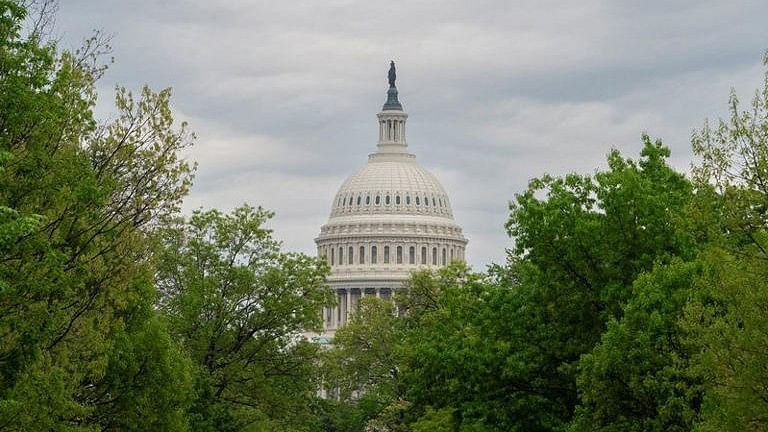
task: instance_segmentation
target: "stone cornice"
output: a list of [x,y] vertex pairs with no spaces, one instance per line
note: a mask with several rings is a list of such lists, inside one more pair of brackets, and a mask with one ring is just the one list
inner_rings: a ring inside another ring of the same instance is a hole
[[348,243],[371,243],[375,244],[392,243],[413,244],[430,243],[452,243],[456,245],[466,245],[469,241],[462,236],[455,236],[415,235],[408,235],[401,234],[397,235],[340,235],[320,237],[316,238],[315,241],[317,246],[324,246],[329,244]]

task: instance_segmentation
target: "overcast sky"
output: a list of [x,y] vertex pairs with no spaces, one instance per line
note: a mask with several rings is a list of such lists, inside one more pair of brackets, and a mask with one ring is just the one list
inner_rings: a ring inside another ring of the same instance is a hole
[[286,249],[314,254],[314,238],[329,215],[332,198],[345,178],[362,165],[375,148],[378,132],[375,116],[386,98],[388,61],[397,61],[399,97],[409,115],[408,141],[419,162],[438,176],[451,197],[455,216],[469,240],[467,259],[478,271],[491,262],[501,262],[512,243],[504,231],[509,201],[525,188],[529,179],[543,174],[590,173],[604,164],[605,155],[612,147],[636,158],[642,131],[661,138],[672,149],[674,166],[687,170],[692,158],[688,137],[705,119],[723,116],[732,86],[747,101],[762,79],[761,57],[768,44],[768,1],[592,1],[374,1],[326,0],[302,1],[120,0],[61,0],[56,29],[65,47],[74,47],[95,28],[112,34],[115,63],[100,84],[100,115],[112,113],[114,86],[172,88],[176,117],[188,121],[198,138],[190,157],[200,163],[195,185],[185,205],[187,211],[201,206],[228,209],[246,202],[276,211],[272,226]]

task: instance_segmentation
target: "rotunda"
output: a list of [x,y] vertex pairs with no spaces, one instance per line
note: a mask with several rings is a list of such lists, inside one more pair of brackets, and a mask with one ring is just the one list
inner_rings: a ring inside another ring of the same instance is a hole
[[327,260],[332,270],[327,282],[337,297],[337,305],[323,309],[324,334],[330,336],[348,321],[357,307],[360,298],[368,295],[391,299],[394,292],[402,287],[412,271],[422,268],[436,268],[447,265],[454,260],[463,260],[467,240],[454,220],[448,195],[435,176],[418,164],[414,155],[408,152],[406,136],[406,121],[408,117],[398,99],[398,91],[395,85],[395,69],[393,61],[390,67],[387,100],[378,116],[378,142],[376,151],[370,154],[366,164],[344,181],[334,198],[329,221],[321,227],[319,236],[315,240],[319,255]]

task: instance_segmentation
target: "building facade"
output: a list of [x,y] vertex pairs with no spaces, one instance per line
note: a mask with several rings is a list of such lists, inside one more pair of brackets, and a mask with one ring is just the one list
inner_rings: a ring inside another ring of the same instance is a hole
[[412,271],[422,268],[435,268],[444,266],[455,260],[463,260],[467,241],[453,218],[449,197],[437,178],[418,164],[414,155],[409,153],[406,136],[406,122],[408,117],[398,99],[393,62],[390,68],[387,100],[378,116],[378,142],[376,151],[370,154],[365,165],[345,180],[335,196],[328,222],[321,227],[320,234],[315,240],[319,256],[327,260],[332,270],[327,282],[337,297],[337,305],[323,309],[324,336],[331,336],[350,319],[362,297],[369,296],[391,298],[396,290],[401,289]]

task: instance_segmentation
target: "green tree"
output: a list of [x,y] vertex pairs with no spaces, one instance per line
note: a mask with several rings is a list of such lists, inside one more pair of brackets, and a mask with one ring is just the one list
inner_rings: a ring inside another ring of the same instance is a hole
[[195,397],[189,413],[193,429],[201,431],[252,430],[292,430],[308,421],[310,403],[319,385],[315,377],[317,347],[299,336],[305,330],[321,326],[320,309],[333,299],[325,284],[327,265],[321,260],[298,254],[280,252],[278,244],[264,225],[272,214],[260,208],[241,206],[228,215],[215,210],[195,211],[189,219],[179,218],[167,223],[161,231],[163,251],[159,259],[157,282],[162,292],[160,305],[168,320],[172,335],[180,340],[196,365]]
[[525,337],[517,331],[517,318],[513,314],[520,305],[517,293],[487,275],[472,272],[462,264],[457,263],[435,272],[423,271],[414,274],[401,301],[403,314],[400,325],[406,328],[402,343],[398,347],[400,362],[400,382],[405,399],[409,404],[404,421],[412,424],[414,429],[451,426],[452,430],[477,430],[502,431],[523,430],[524,425],[531,426],[529,413],[535,412],[537,400],[529,399],[524,402],[518,399],[537,383],[518,382],[513,373],[517,368],[513,354],[516,347],[513,339]]
[[651,271],[640,275],[633,284],[633,296],[625,306],[622,317],[609,322],[600,342],[592,351],[581,358],[578,378],[579,406],[571,431],[690,431],[697,420],[702,396],[702,379],[689,367],[691,356],[698,351],[698,345],[687,337],[680,324],[685,304],[700,288],[706,267],[701,261],[677,262],[658,266]]
[[351,432],[357,430],[386,430],[390,432],[396,431],[399,423],[400,405],[397,392],[398,362],[396,351],[401,335],[394,304],[391,300],[366,297],[361,299],[358,309],[347,324],[336,331],[332,346],[324,352],[321,366],[324,386],[332,398],[339,399],[337,405],[345,404],[352,415],[347,416],[357,420],[353,425],[344,417],[332,420],[330,429]]
[[654,264],[669,262],[675,257],[692,258],[696,253],[695,238],[680,227],[692,195],[691,183],[665,163],[670,151],[658,141],[654,142],[644,135],[640,161],[623,158],[616,150],[608,155],[608,169],[591,176],[568,175],[563,178],[544,177],[532,180],[527,191],[517,196],[506,228],[515,241],[511,266],[505,279],[515,281],[517,297],[508,320],[516,321],[509,364],[514,365],[508,373],[513,381],[529,385],[510,405],[525,404],[528,424],[519,423],[522,430],[551,430],[564,427],[570,419],[577,402],[576,376],[579,359],[596,345],[610,320],[621,318],[624,304],[632,297],[632,285],[639,274],[651,270]]
[[768,390],[768,352],[765,348],[768,336],[768,273],[765,268],[768,261],[768,132],[768,52],[763,60],[766,69],[762,87],[757,90],[748,110],[742,111],[737,96],[732,92],[729,102],[730,116],[713,127],[708,123],[693,134],[693,148],[702,161],[694,170],[695,179],[701,189],[713,187],[717,206],[710,263],[712,271],[705,289],[686,308],[685,327],[702,347],[691,368],[703,376],[707,387],[702,410],[703,421],[698,425],[699,430],[755,431],[768,429]]
[[382,398],[391,397],[394,393],[394,384],[397,362],[395,358],[395,348],[398,338],[394,305],[391,301],[369,297],[360,300],[359,307],[348,324],[336,331],[333,343],[333,349],[327,351],[324,360],[323,372],[329,388],[337,392],[341,400],[349,401],[358,396],[379,393]]
[[691,234],[701,251],[693,261],[658,267],[635,281],[633,296],[625,307],[622,318],[610,323],[597,348],[582,358],[579,385],[581,404],[573,430],[751,430],[763,430],[768,426],[765,417],[768,378],[764,366],[768,361],[763,345],[768,331],[766,285],[766,198],[768,174],[768,140],[767,136],[768,74],[763,89],[757,92],[750,111],[741,112],[735,93],[730,98],[730,119],[712,127],[708,123],[693,135],[693,148],[702,160],[693,170],[696,193],[693,197],[683,227]]
[[0,430],[112,430],[184,429],[183,413],[184,395],[178,394],[189,377],[177,347],[171,342],[152,306],[155,300],[150,234],[161,215],[175,212],[191,181],[191,167],[176,155],[192,141],[183,126],[175,129],[168,105],[169,92],[152,93],[145,88],[141,100],[134,103],[129,93],[120,89],[117,100],[118,119],[98,128],[91,111],[95,101],[95,82],[105,69],[98,63],[103,46],[98,39],[90,39],[80,51],[59,53],[53,44],[43,43],[35,30],[23,37],[23,22],[28,13],[19,1],[0,1],[0,149],[3,171],[0,182]]
[[710,253],[709,262],[710,269],[700,294],[686,305],[685,316],[681,321],[689,339],[701,348],[692,356],[690,373],[701,377],[705,388],[701,411],[701,418],[695,429],[703,431],[761,431],[768,429],[768,420],[765,414],[768,409],[768,374],[765,369],[768,359],[765,343],[768,339],[768,320],[765,313],[768,303],[768,275],[765,264],[765,258],[754,259],[732,254],[722,249],[715,249]]

